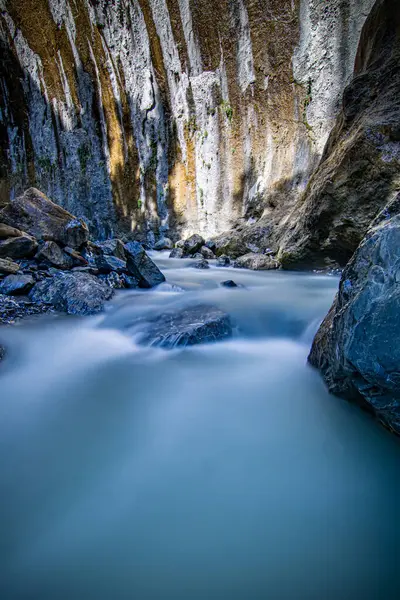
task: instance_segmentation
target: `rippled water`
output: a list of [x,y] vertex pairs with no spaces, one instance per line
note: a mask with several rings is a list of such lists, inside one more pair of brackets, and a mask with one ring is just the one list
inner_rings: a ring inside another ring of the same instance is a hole
[[[208,272],[191,269],[186,261],[171,261],[159,254],[158,260],[169,281],[154,292],[120,294],[104,317],[37,321],[33,324],[0,331],[9,349],[9,358],[0,368],[0,599],[61,600],[305,600],[390,599],[399,597],[399,487],[400,444],[355,407],[328,395],[318,375],[305,364],[312,336],[335,296],[336,278],[275,272],[259,273],[212,268]],[[172,351],[137,348],[128,328],[134,318],[170,305],[197,304],[201,299],[227,310],[235,322],[235,337],[229,342]],[[233,279],[245,287],[227,290],[218,285],[225,279]]]

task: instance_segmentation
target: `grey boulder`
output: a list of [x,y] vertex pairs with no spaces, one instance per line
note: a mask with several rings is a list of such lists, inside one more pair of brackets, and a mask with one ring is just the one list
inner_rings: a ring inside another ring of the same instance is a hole
[[321,371],[331,393],[355,402],[373,412],[387,427],[400,434],[400,257],[400,215],[391,217],[390,210],[386,208],[370,229],[343,272],[337,297],[328,315],[323,322],[315,338],[309,358],[310,363]]
[[249,253],[245,255],[238,258],[234,263],[234,268],[242,268],[254,270],[269,270],[278,269],[280,266],[278,262],[270,256],[263,254]]
[[10,200],[6,206],[0,212],[0,221],[8,225],[22,230],[40,240],[53,241],[74,248],[78,248],[87,242],[89,234],[86,224],[69,213],[61,207],[51,201],[45,194],[34,188],[30,188],[21,196]]
[[174,246],[173,242],[168,238],[162,238],[155,244],[154,249],[157,251],[167,250],[171,250],[175,247]]
[[105,255],[96,257],[96,265],[98,269],[101,274],[108,274],[114,271],[120,274],[127,270],[127,265],[125,261],[120,259],[115,256]]
[[95,246],[104,254],[110,256],[114,256],[120,259],[125,261],[126,259],[125,251],[123,242],[120,239],[116,238],[114,239],[110,239],[103,242],[98,242]]
[[5,259],[1,259],[0,257],[0,274],[14,274],[18,272],[20,268],[18,264],[11,260]]
[[21,235],[17,237],[11,237],[0,241],[0,257],[5,258],[7,257],[16,260],[26,258],[31,256],[35,253],[38,246],[37,241],[33,237],[26,235]]
[[183,248],[185,256],[189,256],[194,254],[199,251],[203,247],[205,242],[201,235],[197,235],[199,234],[195,234],[190,237],[184,242],[184,246]]
[[212,250],[205,246],[204,246],[200,249],[200,253],[203,257],[204,258],[208,260],[212,260],[216,258],[214,253]]
[[50,305],[57,310],[73,315],[87,315],[99,313],[104,309],[104,303],[113,297],[114,290],[100,281],[94,276],[88,273],[78,272],[69,272],[65,273],[60,271],[54,276],[36,284],[30,293],[30,298],[34,303]]
[[142,246],[137,242],[130,242],[125,245],[125,251],[127,259],[127,268],[130,274],[138,280],[140,288],[151,288],[165,281],[165,277],[164,276],[157,266],[147,254]]
[[38,262],[43,262],[52,266],[58,269],[68,270],[72,268],[75,264],[73,258],[68,254],[64,252],[56,242],[52,241],[49,241],[44,243],[40,246],[39,250],[35,257]]
[[171,252],[169,256],[169,258],[174,258],[179,259],[183,258],[184,254],[183,249],[181,248],[174,248]]
[[14,275],[10,275],[5,278],[0,285],[0,294],[11,295],[26,295],[31,290],[35,283],[34,279],[31,275],[19,274]]

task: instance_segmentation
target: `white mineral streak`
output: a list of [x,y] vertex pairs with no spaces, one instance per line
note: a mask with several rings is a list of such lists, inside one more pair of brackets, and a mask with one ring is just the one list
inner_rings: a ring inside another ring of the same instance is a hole
[[253,61],[252,45],[251,41],[248,15],[246,7],[243,0],[237,0],[238,12],[238,17],[236,25],[238,38],[237,41],[237,54],[238,76],[239,85],[242,92],[245,92],[249,86],[255,82],[254,66]]
[[198,42],[194,34],[192,16],[190,6],[190,0],[178,0],[181,18],[190,64],[190,75],[195,76],[200,74],[203,72],[201,54]]

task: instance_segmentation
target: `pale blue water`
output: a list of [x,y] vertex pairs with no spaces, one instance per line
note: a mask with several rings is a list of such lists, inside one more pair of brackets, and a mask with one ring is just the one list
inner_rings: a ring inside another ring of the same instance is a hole
[[[248,272],[213,268],[203,272],[188,268],[186,261],[169,261],[159,254],[158,259],[170,283],[186,290],[176,294],[168,284],[153,292],[121,294],[105,318],[46,320],[0,333],[13,352],[0,369],[0,599],[5,600],[305,600],[390,599],[399,597],[400,443],[357,408],[328,395],[318,375],[305,364],[313,333],[332,302],[338,284],[335,278],[301,274]],[[133,316],[171,304],[192,303],[211,302],[228,311],[237,325],[233,341],[171,352],[137,347],[124,328]],[[247,287],[237,290],[219,288],[222,280],[231,278]]]

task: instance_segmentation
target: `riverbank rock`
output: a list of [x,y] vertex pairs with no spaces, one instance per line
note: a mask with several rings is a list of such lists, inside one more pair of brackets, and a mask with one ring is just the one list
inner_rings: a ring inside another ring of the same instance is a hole
[[200,254],[202,255],[204,259],[208,260],[212,260],[216,258],[216,257],[213,251],[207,247],[205,246],[203,246],[200,250]]
[[96,258],[96,265],[98,269],[100,274],[109,274],[113,272],[120,274],[127,272],[127,264],[125,260],[120,259],[115,256],[103,255]]
[[86,224],[69,213],[58,205],[52,202],[45,194],[34,188],[30,188],[23,195],[13,199],[0,211],[0,222],[23,231],[40,240],[57,242],[63,245],[78,249],[88,241],[89,233]]
[[9,295],[27,295],[34,285],[35,281],[31,275],[19,274],[7,276],[0,284],[0,294]]
[[137,242],[129,242],[124,246],[127,259],[127,266],[129,273],[139,280],[139,287],[144,288],[151,288],[165,281],[165,277],[164,276],[157,266],[146,253],[142,245]]
[[389,208],[384,210],[371,228],[343,273],[337,298],[317,333],[309,358],[310,363],[320,370],[331,392],[359,404],[373,412],[386,425],[400,435],[400,285],[400,214],[392,216]]
[[279,269],[280,265],[278,261],[271,257],[264,254],[249,253],[239,258],[234,262],[234,268],[242,268],[254,270],[270,270]]
[[[25,297],[13,296],[9,296],[0,294],[0,324],[5,325],[10,325],[20,321],[28,317],[50,313],[54,313],[54,309],[50,306],[41,304],[39,305],[34,303]],[[0,345],[0,360],[2,357],[2,349]]]
[[32,237],[22,233],[20,236],[10,237],[6,239],[0,240],[0,258],[9,258],[15,260],[26,258],[34,255],[38,247],[37,241]]
[[71,256],[64,252],[57,243],[52,241],[49,241],[44,243],[40,246],[39,250],[35,258],[39,263],[43,262],[58,269],[65,270],[71,269],[74,265],[74,261]]
[[96,248],[97,253],[101,253],[110,256],[114,256],[124,261],[126,260],[126,256],[123,242],[119,239],[115,238],[116,239],[110,239],[103,242],[97,242],[97,244],[91,244],[93,248]]
[[1,259],[0,257],[0,274],[14,274],[18,272],[20,268],[18,264],[13,261],[6,259]]
[[217,260],[217,266],[222,267],[226,267],[230,266],[231,262],[229,257],[226,255],[221,255]]
[[191,265],[192,267],[201,270],[205,270],[210,268],[210,266],[207,260],[203,259],[201,259]]
[[30,299],[34,302],[40,304],[50,305],[58,311],[73,315],[89,315],[103,311],[105,302],[111,299],[114,293],[113,289],[103,283],[96,277],[88,273],[77,272],[65,273],[60,271],[52,277],[36,284],[30,293]]
[[194,234],[186,240],[185,240],[183,248],[185,256],[190,256],[200,251],[203,246],[205,242],[204,238],[198,234]]
[[138,330],[141,330],[140,343],[146,345],[157,346],[168,349],[176,347],[181,347],[214,342],[221,340],[228,339],[232,336],[232,324],[228,315],[216,307],[205,305],[199,305],[193,307],[171,310],[150,318],[145,324],[138,326]]

